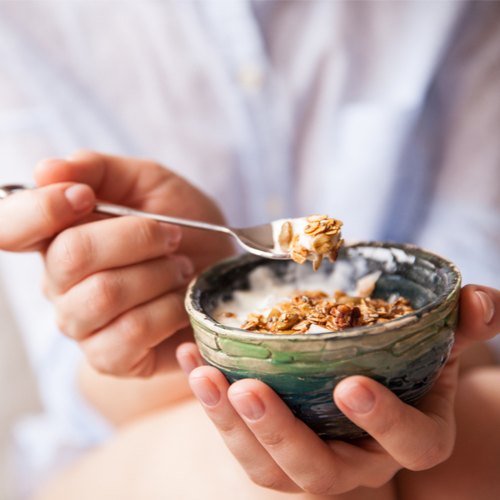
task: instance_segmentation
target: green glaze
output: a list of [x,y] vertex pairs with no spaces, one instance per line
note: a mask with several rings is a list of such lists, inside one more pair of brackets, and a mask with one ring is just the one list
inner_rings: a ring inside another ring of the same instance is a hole
[[[203,273],[189,287],[186,304],[200,351],[205,360],[222,371],[230,382],[245,378],[256,378],[266,383],[280,395],[297,417],[305,422],[325,439],[352,439],[363,435],[363,431],[346,419],[333,402],[332,392],[336,384],[345,377],[357,374],[371,377],[388,387],[404,401],[413,404],[430,388],[447,358],[453,344],[453,331],[457,323],[460,274],[454,265],[438,256],[411,246],[386,243],[362,243],[342,249],[338,260],[351,261],[364,259],[368,270],[381,269],[384,273],[377,283],[374,295],[386,298],[393,292],[401,292],[418,310],[401,318],[378,325],[354,328],[346,331],[317,334],[277,335],[250,332],[217,324],[210,316],[218,301],[230,297],[232,290],[248,286],[246,278],[251,270],[260,265],[272,266],[278,276],[286,274],[287,266],[297,266],[292,262],[269,261],[248,255],[243,255],[221,262]],[[396,249],[415,259],[414,263],[400,262],[394,257],[393,262],[380,262],[365,255],[365,248]],[[322,272],[332,272],[334,266],[322,266]]]

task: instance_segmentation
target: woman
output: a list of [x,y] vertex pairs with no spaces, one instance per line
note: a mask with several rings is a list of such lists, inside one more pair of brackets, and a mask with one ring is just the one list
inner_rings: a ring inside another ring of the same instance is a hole
[[[411,241],[448,256],[463,270],[465,280],[498,287],[495,189],[498,169],[497,128],[498,9],[496,4],[415,3],[237,2],[50,5],[1,5],[0,30],[3,67],[4,111],[14,104],[19,113],[3,115],[15,137],[3,151],[4,182],[21,182],[28,176],[20,170],[42,156],[60,156],[82,146],[128,155],[152,155],[164,164],[179,168],[186,178],[219,200],[232,225],[250,225],[276,218],[318,212],[334,214],[346,222],[346,236]],[[38,167],[37,182],[57,191],[48,195],[49,205],[74,182],[92,186],[92,191],[80,185],[72,196],[87,203],[82,212],[72,214],[65,205],[54,223],[47,215],[48,229],[1,239],[5,250],[42,249],[47,267],[46,291],[56,306],[62,331],[79,340],[91,363],[83,365],[79,381],[85,400],[74,386],[80,351],[57,333],[46,307],[26,294],[38,269],[4,254],[3,269],[15,302],[49,415],[44,424],[54,439],[32,442],[24,452],[26,468],[42,450],[51,465],[106,439],[112,423],[119,426],[153,409],[163,408],[190,394],[178,379],[152,377],[148,382],[110,379],[94,371],[123,375],[150,375],[154,351],[165,367],[171,366],[174,350],[190,333],[170,335],[187,324],[179,308],[178,290],[188,278],[190,260],[196,272],[231,250],[226,242],[208,240],[202,254],[193,233],[169,231],[137,229],[138,234],[149,234],[150,245],[127,246],[129,259],[116,261],[114,252],[92,269],[72,238],[104,242],[97,225],[88,224],[64,231],[48,246],[52,236],[89,214],[94,197],[201,219],[221,220],[216,208],[192,188],[178,179],[173,190],[167,180],[177,179],[150,163],[84,154],[68,162],[46,162]],[[132,266],[140,275],[171,276],[145,297],[141,285],[128,297],[120,287],[109,294],[99,279],[113,274],[108,269]],[[160,315],[155,336],[137,350],[141,329],[133,326],[138,305],[157,300],[169,302],[175,321],[167,329]],[[17,229],[25,222],[13,198],[0,207]],[[470,307],[473,322],[481,318],[480,299],[495,301],[495,293],[483,288]],[[103,469],[110,479],[114,473],[97,460],[83,482],[91,485]],[[128,224],[115,220],[102,233],[134,234]],[[495,319],[471,331],[481,339],[494,335]],[[216,374],[202,372],[224,396],[226,389]],[[267,486],[293,488],[279,476],[267,478]],[[84,492],[82,483],[72,476],[59,484]],[[135,186],[132,197],[110,195],[124,185]],[[103,300],[91,303],[92,287],[104,287]],[[26,208],[42,191],[22,194]],[[178,448],[169,460],[172,467],[183,463]],[[181,353],[196,366],[195,353],[185,347]],[[22,313],[28,303],[35,313],[33,322]],[[104,178],[91,176],[108,171],[107,163],[115,165]],[[183,476],[170,472],[167,485]],[[441,461],[450,449],[445,447],[434,461]],[[194,481],[183,482],[186,497]],[[110,246],[96,245],[97,257]],[[114,329],[122,318],[126,332]],[[111,452],[111,464],[124,454]],[[393,493],[392,482],[380,494]],[[181,433],[178,421],[171,439]],[[161,432],[160,423],[150,442]]]

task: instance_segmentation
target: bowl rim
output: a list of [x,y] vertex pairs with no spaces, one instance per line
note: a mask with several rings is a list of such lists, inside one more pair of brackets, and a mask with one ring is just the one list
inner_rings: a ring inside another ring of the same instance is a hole
[[282,339],[286,341],[299,342],[303,341],[357,338],[368,334],[371,336],[397,330],[415,324],[423,317],[435,312],[447,312],[458,301],[462,278],[459,270],[452,262],[435,253],[423,249],[414,245],[389,242],[373,242],[357,241],[343,244],[346,249],[360,247],[373,247],[402,250],[409,254],[429,262],[434,265],[438,262],[440,268],[447,268],[456,275],[450,282],[442,293],[431,302],[423,307],[401,317],[379,324],[349,328],[345,330],[331,332],[284,335],[279,335],[272,333],[251,332],[243,329],[220,324],[204,311],[197,307],[194,297],[200,284],[205,280],[206,276],[218,267],[247,258],[266,261],[251,254],[239,254],[222,260],[209,267],[193,279],[188,286],[185,298],[185,307],[191,319],[200,324],[209,326],[213,332],[224,337],[242,341],[252,341],[260,340],[265,341]]

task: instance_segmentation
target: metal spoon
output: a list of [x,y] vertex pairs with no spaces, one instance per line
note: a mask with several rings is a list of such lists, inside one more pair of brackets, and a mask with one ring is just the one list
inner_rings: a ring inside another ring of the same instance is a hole
[[[201,222],[161,215],[148,213],[136,210],[123,206],[99,202],[95,202],[94,212],[117,216],[133,215],[177,225],[229,234],[233,236],[242,247],[249,252],[270,259],[278,259],[282,260],[291,258],[290,254],[282,251],[278,243],[278,237],[282,226],[285,220],[281,220],[257,226],[242,229],[238,228],[233,228]],[[0,187],[0,200],[16,192],[32,188],[22,185],[7,185]],[[290,222],[294,219],[288,219]]]

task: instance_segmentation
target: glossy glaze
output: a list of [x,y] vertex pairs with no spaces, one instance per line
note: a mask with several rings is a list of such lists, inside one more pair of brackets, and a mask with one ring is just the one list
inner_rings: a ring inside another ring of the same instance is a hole
[[[405,402],[414,404],[431,386],[448,356],[453,342],[453,330],[457,321],[460,274],[453,264],[437,256],[410,246],[379,243],[356,244],[343,249],[338,260],[358,263],[353,268],[352,280],[356,280],[359,269],[363,272],[380,269],[384,272],[377,284],[374,295],[385,299],[395,291],[408,298],[417,310],[412,314],[378,325],[322,334],[280,335],[254,333],[217,324],[210,316],[218,301],[229,298],[233,290],[248,287],[247,274],[258,265],[272,266],[277,276],[285,277],[295,263],[272,261],[244,255],[224,261],[206,271],[191,284],[186,301],[200,352],[207,362],[223,371],[230,382],[245,378],[256,378],[266,383],[280,395],[297,417],[305,422],[325,439],[352,439],[363,435],[363,431],[346,419],[333,402],[332,391],[338,382],[349,375],[358,374],[369,376],[387,386]],[[375,258],[366,257],[367,248],[382,252]],[[323,265],[319,272],[331,273],[335,265]],[[410,259],[401,258],[400,250]]]

